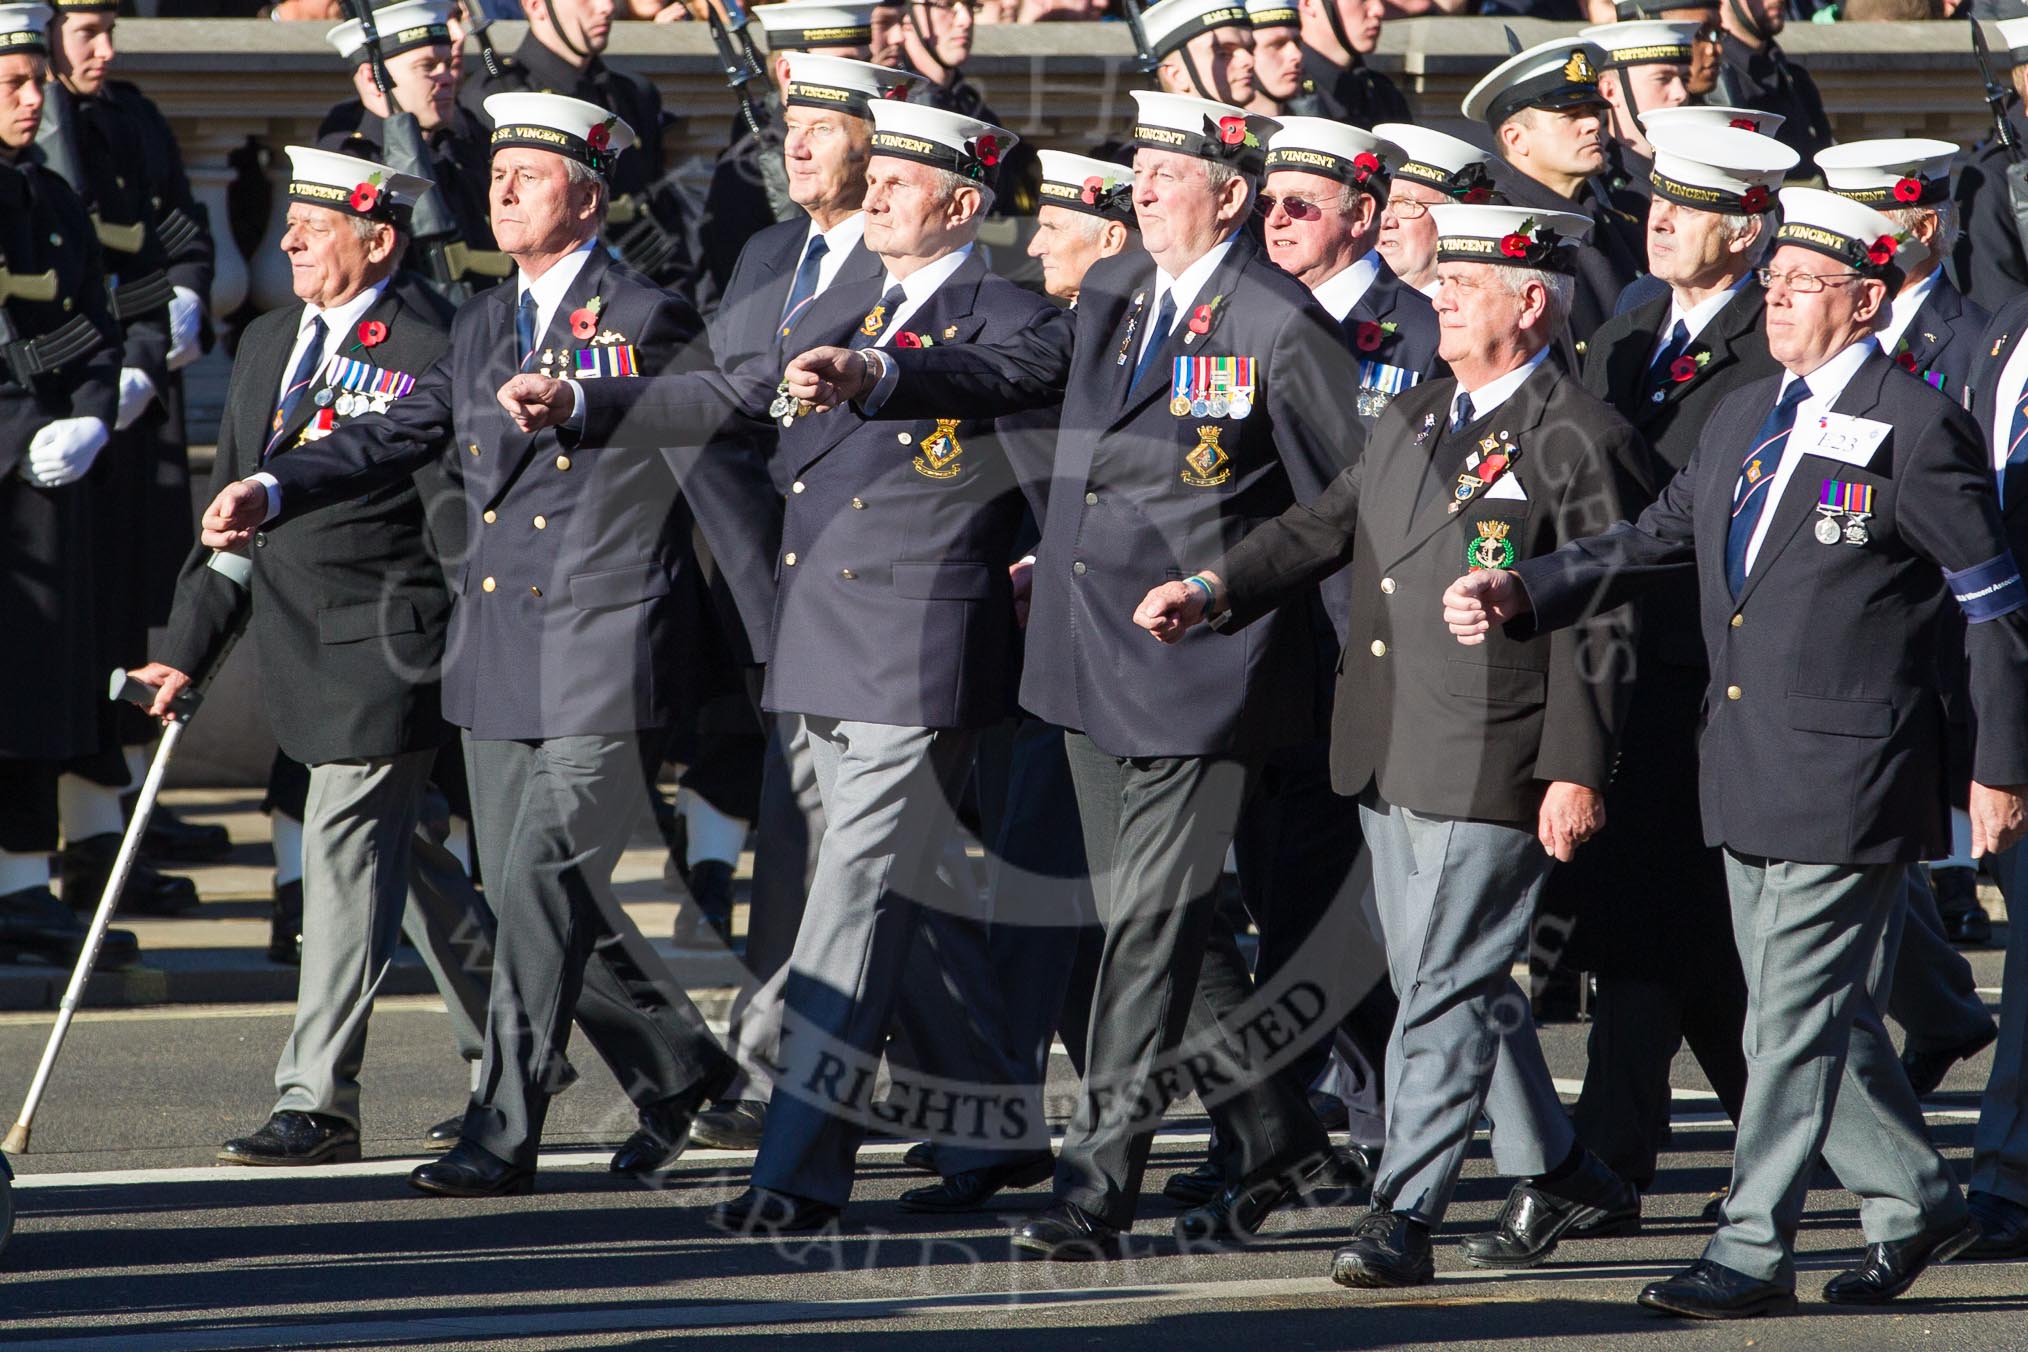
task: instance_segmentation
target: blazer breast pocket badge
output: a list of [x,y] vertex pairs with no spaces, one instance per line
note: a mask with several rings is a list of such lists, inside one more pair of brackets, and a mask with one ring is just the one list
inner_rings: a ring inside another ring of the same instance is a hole
[[1466,560],[1468,572],[1512,567],[1516,557],[1515,546],[1509,537],[1512,523],[1502,520],[1481,520],[1476,526],[1477,536],[1467,545]]
[[1215,425],[1202,425],[1196,428],[1197,442],[1184,456],[1184,466],[1180,476],[1185,485],[1200,488],[1216,487],[1228,481],[1231,476],[1230,455],[1219,444],[1224,429]]
[[956,434],[960,419],[936,419],[936,429],[918,442],[918,453],[912,462],[916,472],[933,479],[946,480],[956,477],[961,471],[960,459],[963,449]]
[[1174,358],[1172,369],[1172,396],[1168,407],[1173,416],[1199,419],[1212,418],[1243,420],[1253,411],[1258,397],[1259,369],[1257,359],[1241,357],[1186,357]]

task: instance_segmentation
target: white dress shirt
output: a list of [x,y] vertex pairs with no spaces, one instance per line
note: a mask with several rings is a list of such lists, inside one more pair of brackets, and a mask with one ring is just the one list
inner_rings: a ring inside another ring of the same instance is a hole
[[797,271],[807,255],[811,241],[820,236],[825,240],[826,252],[819,262],[817,279],[813,296],[822,294],[836,278],[846,256],[863,240],[865,218],[863,211],[852,213],[826,231],[818,231],[813,220],[797,258]]
[[[1830,411],[1858,369],[1880,347],[1871,335],[1849,345],[1805,377],[1811,393],[1798,407],[1793,427],[1802,430]],[[1790,451],[1795,441],[1792,434],[1779,462],[1745,556],[1746,571],[1750,576],[1759,551],[1772,524],[1801,455]],[[1791,372],[1785,373],[1775,399],[1776,404],[1797,377]]]
[[1465,390],[1461,384],[1451,403],[1447,425],[1455,421],[1459,397],[1469,394],[1473,407],[1472,417],[1474,421],[1491,413],[1504,404],[1548,357],[1550,348],[1546,344],[1520,366],[1474,390]]
[[1357,260],[1314,288],[1313,296],[1324,310],[1341,323],[1371,287],[1378,275],[1379,261],[1376,253],[1370,250]]
[[596,244],[594,238],[556,262],[538,278],[531,280],[517,267],[514,312],[517,316],[522,295],[533,293],[536,303],[535,341],[539,346],[567,292],[579,276]]
[[1940,268],[1897,294],[1890,303],[1890,313],[1886,322],[1875,335],[1882,349],[1891,354],[1895,351],[1916,314],[1937,286],[1941,273]]
[[1153,318],[1159,314],[1164,297],[1173,297],[1175,309],[1169,332],[1173,332],[1174,325],[1185,321],[1197,303],[1197,297],[1232,245],[1233,236],[1229,235],[1175,277],[1171,277],[1158,267],[1154,287],[1144,311],[1150,318],[1136,353],[1137,361],[1157,339]]
[[1650,359],[1659,354],[1670,342],[1675,325],[1680,322],[1685,326],[1689,340],[1692,344],[1722,309],[1736,297],[1752,276],[1750,271],[1726,289],[1709,297],[1687,310],[1683,308],[1679,298],[1672,297],[1669,316],[1659,335]]
[[966,245],[918,269],[905,278],[897,279],[890,271],[884,275],[881,285],[882,295],[899,284],[904,293],[904,300],[894,311],[885,316],[882,328],[872,346],[885,347],[893,336],[904,329],[907,322],[963,264],[973,251],[973,244]]
[[[284,364],[273,402],[277,408],[305,354],[311,335],[311,321],[322,316],[326,327],[318,360],[320,369],[342,342],[349,340],[359,322],[385,292],[389,279],[384,279],[344,302],[327,310],[306,302],[300,315],[296,338]],[[267,472],[259,471],[248,478],[262,483],[268,491],[268,520],[280,513],[280,492],[278,482]],[[373,356],[368,348],[365,359],[371,361]]]

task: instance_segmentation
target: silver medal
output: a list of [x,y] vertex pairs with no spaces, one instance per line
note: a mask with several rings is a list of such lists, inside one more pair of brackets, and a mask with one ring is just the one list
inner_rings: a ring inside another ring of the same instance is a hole
[[1840,541],[1842,534],[1839,524],[1832,516],[1822,516],[1814,529],[1815,538],[1821,543],[1827,545],[1835,545]]
[[314,403],[321,408],[330,407],[334,400],[334,392],[327,386],[318,390],[313,397]]
[[1232,396],[1230,402],[1230,417],[1235,420],[1242,420],[1249,416],[1253,409],[1253,401],[1246,393],[1237,393]]
[[1227,416],[1230,410],[1230,398],[1226,395],[1221,393],[1210,396],[1208,403],[1210,416],[1217,418],[1223,418]]
[[1191,416],[1202,419],[1210,415],[1210,404],[1208,399],[1200,396],[1191,401]]
[[1862,517],[1854,516],[1844,526],[1843,535],[1845,543],[1855,546],[1862,546],[1868,543],[1871,535]]

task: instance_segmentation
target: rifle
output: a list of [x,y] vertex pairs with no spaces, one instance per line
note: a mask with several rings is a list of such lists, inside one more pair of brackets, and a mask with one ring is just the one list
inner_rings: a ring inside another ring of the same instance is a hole
[[468,32],[477,39],[483,63],[490,78],[496,81],[500,79],[505,68],[502,58],[495,47],[488,31],[493,20],[484,0],[465,0]]
[[[724,0],[728,12],[735,16],[735,25],[730,29],[711,0],[685,0],[693,17],[702,17],[708,24],[723,70],[727,86],[734,94],[743,120],[754,137],[761,138],[766,112],[747,91],[748,84],[760,75],[763,67],[747,30],[747,15],[737,0]],[[733,33],[737,31],[743,49],[735,49]]]
[[432,163],[416,117],[400,108],[381,49],[381,43],[369,0],[344,0],[348,12],[360,23],[373,82],[387,103],[388,113],[383,120],[382,153],[389,169],[432,183],[432,189],[423,193],[411,209],[411,246],[419,251],[434,289],[455,304],[469,298],[471,288],[462,282],[462,269],[455,266],[450,254],[451,246],[457,242],[458,228],[435,178]]
[[1136,50],[1137,68],[1143,76],[1152,76],[1159,64],[1151,49],[1142,20],[1141,7],[1138,0],[1120,0],[1121,13],[1128,27]]
[[17,274],[8,267],[4,246],[0,246],[0,358],[5,364],[0,370],[0,376],[11,376],[23,390],[28,390],[40,368],[30,351],[30,344],[20,338],[6,305],[13,298],[52,304],[57,298],[57,280],[54,268],[39,274]]
[[1971,23],[1975,53],[1980,67],[1985,97],[1995,125],[1995,141],[2006,151],[2009,162],[2004,175],[2009,204],[2015,225],[2017,246],[2028,252],[2028,163],[2024,163],[2022,148],[2009,123],[2006,110],[2006,101],[2009,91],[1994,79],[1990,52],[1982,23],[1975,18]]

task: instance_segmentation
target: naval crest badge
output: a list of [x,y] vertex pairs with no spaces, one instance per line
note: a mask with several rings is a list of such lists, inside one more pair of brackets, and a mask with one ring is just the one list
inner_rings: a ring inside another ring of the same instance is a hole
[[864,317],[858,331],[862,336],[873,337],[878,336],[885,326],[887,317],[887,307],[883,304],[876,304]]
[[918,453],[912,462],[916,471],[926,477],[942,480],[956,477],[963,468],[959,462],[963,449],[956,435],[959,419],[936,419],[936,429],[918,442]]
[[1477,523],[1477,536],[1467,545],[1466,558],[1468,572],[1491,569],[1502,569],[1511,567],[1515,559],[1515,548],[1509,536],[1511,523],[1498,520],[1487,520]]
[[1230,457],[1219,444],[1223,428],[1215,425],[1200,425],[1197,429],[1198,442],[1184,457],[1185,466],[1180,475],[1183,482],[1194,487],[1215,487],[1227,481],[1231,477]]

